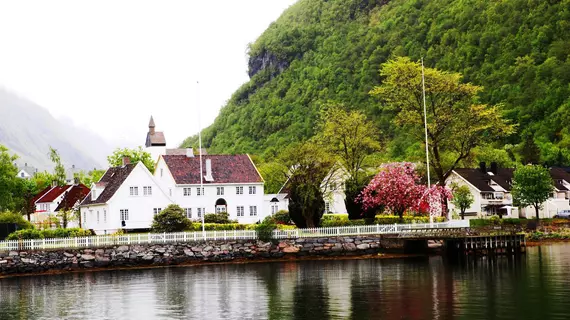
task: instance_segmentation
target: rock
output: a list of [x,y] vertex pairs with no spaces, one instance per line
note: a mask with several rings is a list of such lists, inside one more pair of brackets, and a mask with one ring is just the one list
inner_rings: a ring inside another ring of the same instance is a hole
[[150,261],[154,259],[154,255],[150,254],[147,254],[141,258],[146,261]]
[[69,252],[65,252],[63,253],[65,257],[70,258],[76,257],[75,256],[75,254],[67,253]]
[[97,256],[95,259],[95,261],[100,262],[110,262],[110,259],[107,257],[101,256]]
[[195,256],[194,252],[193,251],[188,249],[184,249],[184,253],[186,256],[190,256],[191,257]]
[[93,262],[89,261],[83,261],[79,264],[81,265],[85,268],[92,268],[93,266]]
[[283,242],[279,242],[278,247],[281,248],[285,248],[289,246],[290,245],[286,242],[282,241]]
[[22,258],[21,261],[24,263],[31,264],[35,264],[36,262],[36,260],[26,258]]
[[354,242],[354,239],[352,238],[344,238],[344,242],[346,243],[350,243]]
[[292,246],[288,246],[290,247],[283,248],[282,252],[287,253],[295,253],[299,252],[300,249],[298,247]]
[[93,254],[94,252],[94,250],[90,249],[87,249],[83,250],[83,253],[86,254]]
[[162,247],[157,247],[159,248],[155,248],[154,251],[155,252],[163,254],[166,252],[166,248]]
[[115,250],[118,252],[125,252],[129,251],[129,247],[127,246],[120,246]]
[[379,244],[377,243],[370,243],[370,248],[379,248]]
[[95,249],[95,254],[98,255],[104,255],[104,250],[102,249],[97,249],[96,251]]
[[9,254],[10,257],[19,256],[19,253],[15,251],[10,251]]
[[232,250],[232,246],[231,245],[223,244],[225,245],[221,245],[220,249],[223,251],[228,251]]
[[311,249],[315,246],[311,243],[307,243],[303,245],[303,248]]
[[81,254],[81,259],[85,261],[91,261],[95,260],[95,257],[93,255],[89,254],[83,254],[82,256]]
[[213,247],[211,246],[205,246],[207,247],[203,248],[203,251],[212,251],[213,249]]
[[343,247],[346,251],[356,251],[357,248],[356,247],[354,244],[355,243],[345,243],[344,242]]
[[7,260],[1,260],[0,263],[0,265],[5,264],[9,263],[8,262]]
[[338,243],[336,244],[330,249],[334,252],[338,252],[343,251],[343,245],[342,245]]
[[357,245],[357,249],[361,250],[365,250],[370,248],[370,245],[366,243],[361,244]]

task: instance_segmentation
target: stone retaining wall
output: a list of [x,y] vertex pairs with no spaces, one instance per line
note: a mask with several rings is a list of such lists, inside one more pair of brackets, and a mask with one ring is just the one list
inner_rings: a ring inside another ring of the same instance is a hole
[[143,245],[121,246],[75,250],[68,250],[5,252],[0,252],[0,275],[83,270],[94,268],[107,268],[136,267],[185,264],[191,263],[228,262],[235,260],[248,260],[276,259],[306,256],[328,256],[361,255],[392,251],[401,251],[404,247],[404,241],[397,239],[383,238],[379,236],[356,236],[352,237],[340,237],[299,239],[282,241],[274,243],[248,240],[226,241],[214,241],[157,245]]

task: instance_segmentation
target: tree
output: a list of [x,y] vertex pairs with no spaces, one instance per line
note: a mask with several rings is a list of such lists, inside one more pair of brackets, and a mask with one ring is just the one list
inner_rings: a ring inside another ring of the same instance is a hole
[[463,221],[466,209],[470,207],[474,203],[474,198],[468,186],[463,185],[456,188],[453,193],[453,198],[452,203],[460,209],[460,214]]
[[306,142],[292,146],[285,150],[281,156],[281,162],[291,170],[287,173],[288,179],[286,187],[289,192],[289,213],[291,218],[296,225],[301,228],[309,227],[310,228],[319,226],[325,207],[323,196],[329,187],[329,179],[333,174],[334,158],[324,149],[319,147],[312,142]]
[[527,134],[526,138],[520,147],[521,161],[523,165],[532,164],[536,165],[540,163],[540,150],[538,146],[535,142],[532,134]]
[[54,178],[53,174],[50,173],[46,171],[42,171],[44,172],[39,172],[35,174],[32,178],[36,184],[38,190],[43,190],[51,185]]
[[190,224],[190,220],[185,217],[184,211],[179,205],[171,204],[159,213],[154,216],[153,222],[151,227],[154,232],[180,232],[185,230]]
[[375,208],[383,206],[402,219],[405,211],[410,209],[419,210],[420,201],[426,188],[420,184],[420,177],[416,174],[414,164],[407,162],[401,163],[389,163],[382,166],[380,171],[362,192],[362,202],[365,208]]
[[543,203],[549,198],[554,188],[553,182],[548,169],[537,165],[528,165],[524,166],[521,166],[516,169],[513,175],[512,189],[513,203],[518,206],[525,207],[531,206],[535,208],[536,219],[539,220],[539,211],[542,207]]
[[322,147],[327,149],[341,166],[345,174],[344,188],[346,208],[351,219],[360,219],[367,213],[375,214],[369,210],[364,210],[361,203],[357,199],[358,195],[371,180],[370,168],[374,165],[369,156],[381,149],[378,131],[371,121],[360,111],[348,111],[340,106],[333,106],[322,111],[316,128],[317,134],[316,140]]
[[[475,103],[478,94],[483,88],[469,83],[461,83],[461,75],[457,73],[451,73],[430,68],[425,68],[425,90],[427,113],[427,126],[430,157],[430,162],[440,185],[444,186],[447,178],[461,161],[471,156],[472,149],[489,141],[508,135],[514,131],[513,126],[507,124],[500,114],[501,105],[491,106]],[[386,62],[381,68],[380,73],[384,79],[382,85],[374,88],[370,93],[380,97],[391,108],[397,112],[395,122],[411,132],[416,137],[417,141],[424,143],[424,121],[421,67],[420,63],[411,61],[407,56]]]
[[264,188],[265,192],[269,194],[278,193],[283,186],[286,181],[287,176],[286,174],[287,168],[283,165],[277,162],[267,162],[261,164],[258,168],[260,173],[265,181]]
[[126,148],[122,149],[118,148],[110,155],[107,158],[109,166],[113,167],[122,166],[124,158],[128,158],[131,163],[142,162],[152,174],[154,171],[155,162],[152,158],[151,154],[145,151],[140,146],[136,149],[132,149]]
[[83,171],[78,172],[74,174],[74,178],[80,179],[78,181],[86,186],[90,187],[92,183],[95,183],[99,181],[104,174],[106,170],[99,170],[95,169],[86,173]]
[[13,210],[17,204],[20,184],[20,178],[17,178],[18,170],[14,163],[14,162],[18,157],[9,153],[7,148],[0,144],[0,212],[8,210]]
[[54,181],[60,186],[64,186],[66,183],[66,174],[65,169],[61,161],[61,159],[56,149],[49,147],[50,151],[50,159],[54,164],[55,166],[53,176]]
[[69,222],[71,221],[75,221],[78,217],[78,216],[74,210],[72,209],[68,210],[62,210],[57,213],[57,217],[61,219],[62,221],[62,226],[64,229],[67,228]]
[[21,198],[19,205],[19,210],[20,208],[21,213],[27,216],[28,221],[31,221],[31,216],[35,211],[35,205],[32,201],[33,197],[37,194],[39,190],[38,190],[36,182],[32,179],[20,179],[19,187]]

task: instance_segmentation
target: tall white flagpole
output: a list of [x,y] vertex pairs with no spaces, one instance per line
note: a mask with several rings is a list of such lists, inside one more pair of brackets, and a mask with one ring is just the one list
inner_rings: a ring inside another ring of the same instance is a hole
[[[425,79],[424,70],[423,57],[421,58],[422,74],[422,88],[423,100],[424,118],[425,140],[426,159],[427,173],[427,179],[428,191],[431,187],[430,178],[429,153],[428,142],[427,119],[426,99],[425,92]],[[433,224],[433,217],[430,212],[430,225]]]
[[[199,150],[200,172],[200,197],[203,197],[204,188],[203,187],[203,172],[202,155],[202,151],[201,128],[201,121],[200,114],[201,114],[200,110],[199,81],[197,81],[197,90],[196,96],[198,113],[197,111],[198,118],[199,140]],[[205,231],[204,218],[205,212],[201,212],[201,218],[203,235],[205,235]],[[198,202],[201,204],[201,201]]]

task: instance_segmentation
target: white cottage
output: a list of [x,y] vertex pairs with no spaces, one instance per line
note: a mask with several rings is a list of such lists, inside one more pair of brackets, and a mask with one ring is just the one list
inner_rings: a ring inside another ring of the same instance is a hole
[[168,155],[161,155],[157,163],[154,175],[157,182],[166,193],[171,196],[174,202],[184,208],[188,218],[194,220],[201,220],[203,214],[221,212],[227,212],[232,220],[236,220],[240,223],[254,223],[262,220],[270,213],[264,210],[264,180],[248,155],[202,155],[203,188],[201,188],[200,173],[200,156],[193,153],[192,149],[187,149],[186,154]]
[[126,164],[122,166],[109,168],[99,182],[93,184],[90,193],[82,202],[80,208],[83,229],[93,229],[96,234],[104,234],[115,233],[118,229],[133,230],[150,229],[155,214],[156,214],[173,202],[154,180],[153,176],[143,164],[140,162],[136,164]]

